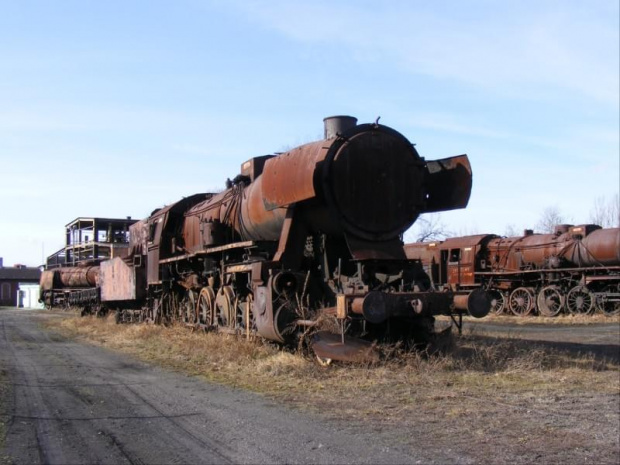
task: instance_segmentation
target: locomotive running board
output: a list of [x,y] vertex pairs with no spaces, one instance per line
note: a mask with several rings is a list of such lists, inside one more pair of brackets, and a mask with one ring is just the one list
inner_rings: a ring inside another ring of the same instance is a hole
[[333,360],[357,363],[372,363],[379,361],[379,354],[374,344],[361,339],[345,336],[343,344],[342,335],[332,333],[325,331],[320,331],[314,335],[311,347],[318,359],[327,364]]

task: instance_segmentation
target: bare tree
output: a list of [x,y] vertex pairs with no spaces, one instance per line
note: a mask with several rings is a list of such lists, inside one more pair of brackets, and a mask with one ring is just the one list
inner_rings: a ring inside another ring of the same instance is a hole
[[420,216],[416,222],[414,228],[412,229],[412,233],[415,242],[442,240],[452,235],[454,235],[441,220],[441,215],[437,213],[428,213]]
[[509,224],[505,226],[504,236],[509,237],[514,237],[519,235],[517,228],[514,224]]
[[544,209],[537,224],[536,223],[536,228],[539,232],[546,233],[550,233],[554,232],[555,226],[561,224],[566,223],[567,220],[563,214],[562,214],[557,206],[551,206]]
[[610,218],[609,221],[609,227],[620,227],[620,194],[616,193],[611,199],[609,203]]
[[616,194],[609,199],[603,196],[595,199],[593,208],[590,213],[590,222],[607,228],[616,227],[620,227],[620,204],[619,195]]

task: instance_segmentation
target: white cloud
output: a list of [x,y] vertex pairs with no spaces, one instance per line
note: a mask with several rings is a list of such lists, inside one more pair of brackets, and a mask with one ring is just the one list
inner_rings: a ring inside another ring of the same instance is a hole
[[560,89],[575,92],[598,101],[617,106],[619,97],[618,68],[618,36],[617,22],[609,21],[605,11],[597,11],[595,4],[586,13],[569,2],[551,3],[539,2],[517,6],[504,2],[468,2],[461,8],[469,8],[480,15],[463,12],[450,14],[450,9],[459,9],[460,2],[448,3],[448,9],[438,7],[433,12],[423,3],[415,2],[363,3],[263,1],[249,2],[236,2],[236,7],[255,20],[297,41],[317,43],[335,50],[346,47],[357,59],[375,61],[388,60],[413,73],[458,81],[513,96],[537,92],[536,99]]

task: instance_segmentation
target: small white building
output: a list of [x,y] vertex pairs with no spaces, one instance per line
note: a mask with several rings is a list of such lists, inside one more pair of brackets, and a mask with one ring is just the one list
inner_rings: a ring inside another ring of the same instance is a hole
[[36,308],[40,309],[44,308],[44,305],[38,301],[39,297],[39,284],[25,283],[19,283],[18,287],[17,304],[17,308]]

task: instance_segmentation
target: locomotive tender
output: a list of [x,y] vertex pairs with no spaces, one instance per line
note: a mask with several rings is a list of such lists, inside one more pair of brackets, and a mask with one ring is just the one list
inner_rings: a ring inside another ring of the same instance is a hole
[[441,241],[406,244],[405,249],[409,259],[420,260],[432,280],[435,288],[462,291],[482,288],[488,291],[492,300],[492,312],[501,313],[508,309],[515,315],[527,315],[535,311],[544,316],[554,316],[563,311],[573,314],[587,314],[598,310],[608,315],[620,314],[620,228],[602,228],[596,225],[557,225],[553,234],[535,234],[530,230],[526,230],[523,236],[502,237],[492,234],[485,234],[451,238]]
[[97,285],[100,307],[117,310],[119,320],[136,319],[157,322],[179,320],[192,325],[287,343],[308,329],[331,323],[332,333],[320,331],[315,335],[314,351],[323,358],[349,360],[368,347],[363,341],[386,337],[403,337],[420,343],[432,334],[435,315],[466,311],[483,317],[490,309],[490,301],[483,291],[467,298],[456,298],[452,293],[431,291],[420,261],[406,258],[401,235],[424,213],[463,208],[468,204],[472,183],[471,168],[466,155],[427,162],[402,134],[377,122],[357,125],[357,119],[349,116],[325,117],[325,138],[280,154],[255,157],[242,164],[241,171],[222,192],[195,194],[153,212],[149,217],[130,226],[129,254],[101,261]]

